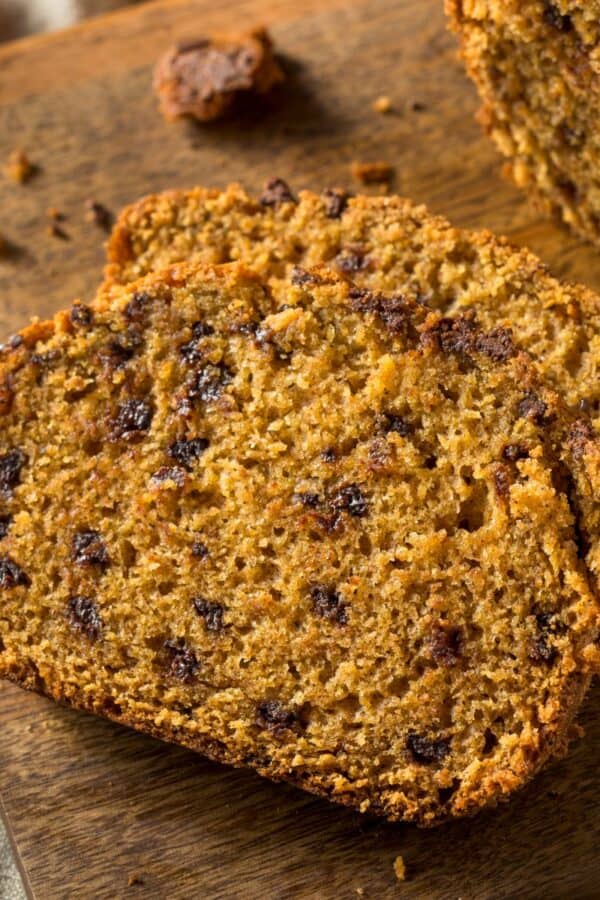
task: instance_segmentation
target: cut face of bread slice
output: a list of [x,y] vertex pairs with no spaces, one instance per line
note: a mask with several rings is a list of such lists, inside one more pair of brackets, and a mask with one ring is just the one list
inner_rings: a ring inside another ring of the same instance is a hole
[[[597,430],[600,423],[600,297],[585,287],[563,284],[550,276],[541,262],[527,250],[517,250],[489,233],[471,233],[453,228],[444,218],[435,216],[401,198],[349,197],[337,189],[317,195],[304,190],[297,199],[286,184],[274,179],[259,201],[251,198],[237,185],[221,192],[199,188],[148,197],[122,212],[109,243],[105,285],[123,283],[182,259],[210,262],[242,261],[265,276],[274,292],[284,303],[288,278],[295,265],[311,266],[324,263],[372,291],[400,291],[428,307],[449,314],[474,314],[484,329],[509,328],[514,344],[533,355],[543,380],[560,392],[576,415],[589,416]],[[578,506],[583,515],[582,532],[589,567],[600,577],[600,506],[600,452],[592,429],[585,422],[574,432],[568,466],[575,465],[579,494]]]
[[126,282],[182,259],[215,262],[240,260],[266,275],[274,286],[295,264],[310,266],[324,262],[352,278],[355,283],[376,290],[409,290],[429,306],[446,313],[474,310],[483,328],[511,327],[515,343],[537,358],[544,379],[563,393],[569,404],[600,420],[600,297],[584,287],[562,284],[550,276],[540,261],[527,250],[517,250],[488,233],[471,233],[454,229],[446,220],[397,197],[347,197],[340,192],[301,193],[296,203],[288,189],[279,203],[270,196],[270,206],[252,199],[235,186],[222,193],[200,189],[152,196],[123,211],[109,245],[108,282]]
[[180,266],[127,287],[115,287],[90,307],[81,306],[24,330],[4,351],[1,477],[4,521],[0,563],[0,674],[24,685],[235,765],[244,765],[365,811],[427,824],[470,813],[508,796],[563,745],[592,667],[597,609],[578,550],[556,430],[570,424],[557,396],[540,383],[505,331],[480,333],[468,318],[445,320],[407,296],[383,295],[350,285],[324,270],[297,270],[279,300],[257,276],[237,266],[214,268]]
[[466,68],[476,85],[483,102],[482,121],[501,152],[508,160],[507,167],[515,182],[532,193],[583,237],[600,245],[600,134],[596,125],[600,69],[597,48],[600,37],[600,3],[596,0],[445,0],[453,30],[459,35]]

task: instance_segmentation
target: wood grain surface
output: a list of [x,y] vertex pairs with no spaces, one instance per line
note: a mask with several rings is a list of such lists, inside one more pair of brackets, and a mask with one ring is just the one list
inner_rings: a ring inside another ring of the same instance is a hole
[[[445,31],[441,0],[221,0],[177,0],[146,5],[48,37],[30,39],[0,48],[0,161],[15,147],[24,147],[39,171],[24,187],[0,178],[0,230],[9,246],[0,259],[0,339],[35,315],[46,316],[78,296],[90,298],[101,278],[103,231],[85,220],[85,200],[96,199],[114,211],[143,193],[199,183],[221,186],[235,179],[254,191],[273,173],[288,179],[294,187],[352,186],[349,162],[384,160],[396,166],[395,188],[466,226],[492,228],[534,248],[555,273],[600,287],[600,256],[539,215],[516,190],[499,177],[499,159],[474,122],[476,98],[459,65],[453,40]],[[430,832],[372,821],[244,772],[233,772],[185,752],[3,685],[0,689],[0,791],[31,895],[41,900],[125,898],[390,898],[597,898],[600,864],[595,845],[600,821],[600,787],[595,773],[600,743],[600,691],[591,693],[581,717],[588,732],[566,759],[555,764],[504,808]],[[269,25],[288,73],[288,84],[262,108],[249,110],[240,120],[202,127],[186,122],[168,126],[159,116],[149,87],[153,60],[171,40],[259,23]],[[63,239],[48,233],[48,208],[62,211]],[[382,93],[390,97],[395,111],[385,116],[372,111],[371,103]],[[405,857],[407,881],[397,882],[392,865],[397,855]]]

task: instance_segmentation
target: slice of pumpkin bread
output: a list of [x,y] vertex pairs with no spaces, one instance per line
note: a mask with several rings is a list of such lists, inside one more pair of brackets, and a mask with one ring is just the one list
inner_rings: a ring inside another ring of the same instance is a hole
[[181,259],[211,262],[243,261],[267,276],[274,285],[296,264],[308,266],[324,263],[350,276],[357,284],[379,291],[409,287],[424,303],[445,313],[473,310],[483,328],[512,327],[514,342],[537,358],[544,378],[563,393],[570,404],[589,412],[592,418],[600,422],[600,297],[583,286],[564,285],[551,276],[539,259],[526,250],[518,250],[487,232],[471,233],[453,228],[448,221],[399,197],[349,197],[338,191],[325,191],[321,196],[304,190],[296,200],[291,191],[280,184],[277,192],[273,186],[257,201],[235,185],[222,192],[199,188],[148,197],[126,209],[119,218],[108,247],[107,282],[126,282]]
[[[288,278],[295,265],[311,266],[324,263],[372,291],[406,291],[427,306],[447,314],[471,314],[484,329],[508,328],[516,345],[534,356],[543,379],[561,393],[571,408],[589,416],[596,429],[600,427],[600,297],[585,287],[558,282],[535,255],[487,232],[475,233],[453,228],[447,220],[400,197],[352,197],[334,188],[319,195],[303,190],[298,196],[280,179],[270,181],[259,199],[250,198],[237,184],[222,192],[201,188],[149,196],[123,211],[109,241],[105,285],[124,283],[179,260],[210,262],[242,261],[266,277],[276,295],[285,296]],[[585,519],[583,537],[589,566],[600,578],[600,548],[596,539],[600,532],[600,452],[588,422],[577,431],[577,469],[586,468],[587,476],[579,481],[579,507]]]
[[239,266],[209,267],[178,266],[129,286],[115,286],[90,307],[77,304],[50,322],[33,324],[11,340],[2,353],[0,623],[0,674],[35,690],[232,764],[246,766],[364,811],[429,825],[507,798],[563,746],[592,669],[598,610],[578,550],[576,525],[564,486],[570,481],[559,451],[562,430],[577,448],[570,418],[556,394],[543,386],[506,331],[481,332],[468,317],[445,319],[408,296],[370,292],[322,270],[297,270],[278,298],[259,277]]
[[507,161],[506,168],[516,184],[539,199],[549,212],[556,213],[578,234],[600,246],[600,131],[596,125],[600,86],[600,0],[445,0],[452,29],[458,34],[467,71],[475,83],[483,104],[480,116],[482,123]]

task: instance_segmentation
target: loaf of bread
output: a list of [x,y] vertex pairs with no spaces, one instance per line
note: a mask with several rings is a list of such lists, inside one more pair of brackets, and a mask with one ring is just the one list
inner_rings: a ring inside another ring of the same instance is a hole
[[445,0],[452,28],[459,34],[466,69],[476,85],[483,103],[480,119],[507,161],[506,169],[518,186],[526,189],[552,213],[557,213],[576,233],[600,245],[600,151],[595,122],[597,114],[600,78],[600,60],[597,49],[600,38],[600,2],[596,0]]
[[598,609],[580,553],[583,520],[577,509],[578,462],[596,445],[588,422],[573,418],[555,392],[546,387],[504,327],[481,332],[468,314],[450,319],[426,308],[413,270],[406,269],[404,291],[387,294],[350,283],[325,269],[295,268],[287,281],[282,262],[278,290],[242,266],[178,265],[129,285],[108,287],[91,306],[76,304],[50,322],[34,323],[7,343],[0,360],[1,412],[0,674],[22,685],[235,765],[246,766],[358,809],[428,825],[504,800],[567,743],[569,728],[594,667]]

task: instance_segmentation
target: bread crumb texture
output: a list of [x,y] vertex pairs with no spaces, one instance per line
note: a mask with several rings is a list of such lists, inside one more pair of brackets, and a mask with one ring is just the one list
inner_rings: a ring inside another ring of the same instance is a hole
[[178,265],[133,284],[109,288],[90,306],[76,304],[51,322],[33,323],[3,347],[1,364],[2,402],[0,585],[0,673],[21,684],[232,764],[249,767],[364,811],[430,825],[504,799],[565,744],[570,723],[587,684],[598,613],[578,551],[556,428],[569,422],[557,396],[540,382],[526,358],[505,334],[480,332],[467,316],[452,321],[426,308],[409,285],[403,295],[376,293],[322,269],[297,269],[275,289],[262,277],[236,264],[222,267]]
[[[180,260],[217,263],[239,260],[266,277],[274,293],[283,297],[294,267],[324,264],[360,286],[377,293],[403,291],[428,308],[450,316],[473,316],[483,329],[510,338],[518,348],[533,356],[542,379],[563,395],[575,419],[573,437],[568,443],[566,463],[577,490],[584,553],[596,578],[600,577],[600,508],[596,499],[600,494],[600,454],[595,432],[600,426],[600,297],[584,286],[563,284],[551,276],[540,260],[527,250],[514,248],[488,232],[474,233],[458,230],[446,220],[400,197],[353,197],[341,188],[329,188],[318,194],[302,190],[298,195],[282,180],[273,177],[257,200],[235,185],[222,192],[200,188],[150,196],[127,208],[120,217],[109,242],[105,284],[124,283]],[[537,418],[551,422],[538,407]],[[537,416],[533,404],[529,414]]]
[[557,213],[574,231],[595,243],[600,244],[600,132],[596,124],[600,61],[598,46],[600,38],[600,2],[596,0],[445,0],[452,27],[458,34],[467,71],[475,82],[482,100],[481,120],[501,152],[509,161],[508,170],[515,182],[541,200],[549,212]]
[[392,108],[393,110],[391,99],[386,95],[382,95],[373,100],[372,106],[373,110],[381,114],[386,114],[392,112]]
[[173,46],[159,59],[154,71],[153,85],[163,114],[170,121],[186,115],[202,122],[212,121],[232,112],[235,103],[245,96],[265,94],[285,78],[273,54],[271,38],[263,27],[245,34],[207,37],[187,41]]
[[9,157],[4,168],[5,175],[12,181],[19,184],[24,184],[32,177],[36,169],[23,149],[17,149],[12,152]]
[[402,856],[397,856],[394,862],[394,872],[396,877],[398,881],[405,881],[406,877],[406,869],[404,860]]

